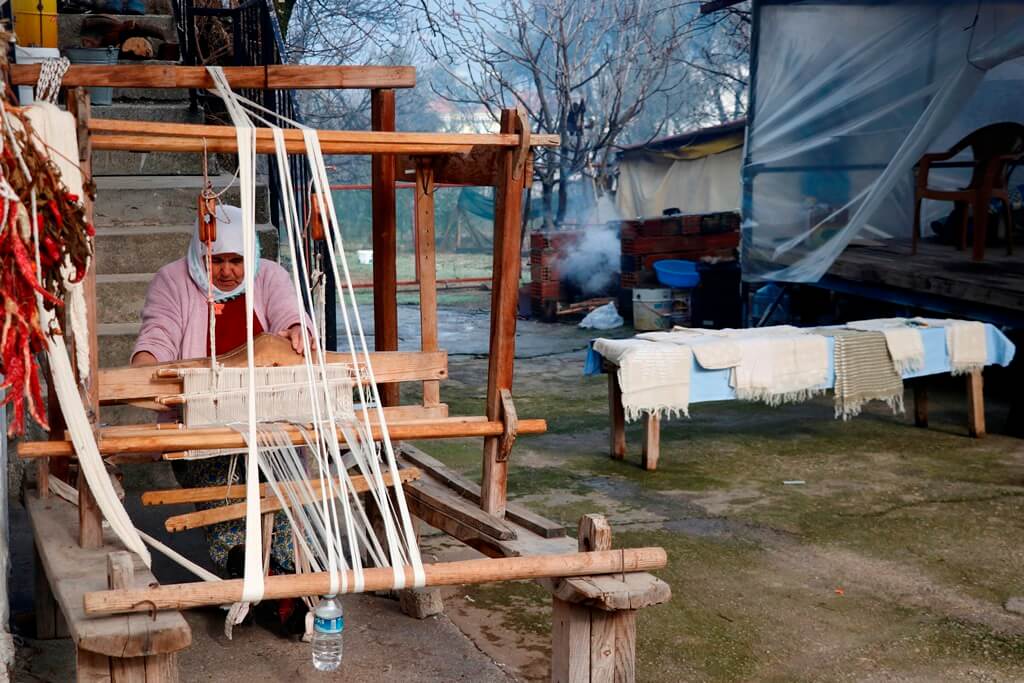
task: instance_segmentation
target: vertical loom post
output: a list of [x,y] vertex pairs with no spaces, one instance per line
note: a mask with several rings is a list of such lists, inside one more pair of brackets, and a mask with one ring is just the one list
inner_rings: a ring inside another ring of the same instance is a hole
[[[513,381],[514,353],[520,271],[522,194],[529,162],[519,166],[517,174],[516,149],[508,149],[499,153],[496,182],[490,337],[486,413],[489,420],[502,420],[501,389],[511,390]],[[481,506],[486,512],[504,517],[507,498],[507,460],[498,458],[500,437],[489,437],[484,440]],[[524,135],[523,121],[514,109],[501,111],[501,133]]]
[[[397,296],[397,247],[395,189],[396,167],[394,155],[378,154],[372,156],[372,229],[375,351],[398,351]],[[371,126],[373,131],[395,131],[395,91],[388,89],[374,89],[371,94]],[[392,383],[379,386],[382,403],[385,407],[399,404],[399,384]]]
[[[608,611],[562,600],[556,597],[553,602],[551,681],[557,683],[631,683],[635,680],[635,644],[636,610],[624,610]],[[589,513],[581,518],[578,529],[578,548],[582,552],[612,549],[612,535],[610,526],[603,516]]]
[[[89,344],[89,362],[90,378],[83,392],[83,404],[95,431],[99,423],[98,353],[96,277],[96,259],[92,258],[82,286],[86,303]],[[91,144],[88,129],[90,115],[90,98],[87,88],[77,87],[68,90],[67,97],[68,110],[76,117],[79,160],[84,186],[91,184]],[[102,516],[83,474],[79,473],[78,479],[79,505],[79,543],[84,548],[98,548],[102,543]],[[88,196],[82,196],[85,207],[85,217],[90,224],[93,220],[93,205]]]
[[[420,311],[421,351],[438,351],[436,270],[434,196],[434,172],[429,159],[417,159],[415,185],[415,242]],[[440,388],[438,380],[424,380],[423,385],[423,406],[432,407],[440,404]]]

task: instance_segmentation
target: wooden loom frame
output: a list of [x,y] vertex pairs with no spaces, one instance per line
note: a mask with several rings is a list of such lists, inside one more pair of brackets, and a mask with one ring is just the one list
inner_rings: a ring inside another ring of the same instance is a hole
[[[475,486],[414,447],[396,443],[403,463],[426,475],[405,485],[412,514],[495,559],[426,566],[430,585],[522,578],[538,579],[554,596],[552,681],[633,681],[636,609],[668,600],[668,586],[642,570],[665,565],[663,549],[610,550],[611,532],[601,518],[583,518],[577,543],[565,537],[563,528],[507,501],[508,458],[516,435],[546,431],[544,420],[518,420],[511,396],[520,258],[521,197],[531,178],[531,145],[557,145],[555,136],[532,136],[515,110],[503,110],[499,135],[395,133],[395,88],[413,87],[416,73],[411,67],[327,67],[273,66],[225,68],[233,88],[370,88],[373,132],[326,132],[320,135],[324,154],[372,154],[375,346],[374,362],[393,439],[484,436],[482,485]],[[79,681],[106,673],[114,680],[170,680],[177,676],[173,653],[190,644],[190,632],[178,613],[155,610],[236,601],[241,586],[228,581],[156,587],[149,571],[132,565],[130,555],[114,553],[88,485],[79,477],[77,543],[69,544],[68,506],[49,496],[49,458],[74,455],[57,406],[50,405],[51,441],[21,444],[20,456],[37,458],[39,490],[26,496],[41,561],[50,582],[36,580],[41,598],[58,602],[78,647]],[[496,187],[496,199],[490,347],[485,417],[451,418],[440,401],[439,382],[447,374],[447,356],[438,349],[432,189],[436,182],[465,182]],[[70,67],[62,82],[79,129],[79,157],[85,180],[91,179],[91,150],[195,152],[235,150],[231,128],[91,119],[87,86],[208,88],[214,85],[203,67],[144,66]],[[416,182],[416,254],[420,289],[421,352],[398,353],[395,188],[399,171]],[[92,382],[84,399],[96,425],[102,404],[129,403],[150,407],[166,390],[154,368],[99,369],[96,331],[95,265],[86,277]],[[140,426],[95,429],[102,455],[244,445],[231,430],[170,430]],[[268,578],[267,597],[323,592],[323,574]],[[398,381],[422,381],[423,405],[398,406]],[[33,85],[40,66],[11,66],[12,85]],[[76,577],[61,561],[79,568],[106,559],[107,576]],[[387,588],[391,571],[370,572],[367,589]],[[268,138],[258,134],[257,152],[273,152]],[[302,147],[294,132],[286,132],[290,153]],[[260,354],[264,364],[274,364],[274,348]],[[59,632],[59,612],[47,621]],[[153,617],[125,613],[153,610]],[[118,612],[123,616],[90,617]]]

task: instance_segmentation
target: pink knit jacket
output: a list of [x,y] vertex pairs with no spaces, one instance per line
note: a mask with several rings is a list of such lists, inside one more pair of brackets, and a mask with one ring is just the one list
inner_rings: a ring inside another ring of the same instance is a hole
[[[142,315],[142,326],[131,356],[147,350],[160,362],[202,357],[206,355],[209,317],[205,293],[199,291],[189,274],[187,263],[184,258],[162,267],[155,275],[149,287]],[[286,270],[273,261],[261,259],[254,283],[254,312],[266,332],[279,333],[304,320],[297,307],[295,293],[291,279]]]

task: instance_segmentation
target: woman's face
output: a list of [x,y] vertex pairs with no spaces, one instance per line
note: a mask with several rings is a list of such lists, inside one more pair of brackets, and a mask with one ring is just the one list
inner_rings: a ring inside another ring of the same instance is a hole
[[215,287],[224,292],[230,292],[242,283],[244,275],[244,263],[242,255],[234,253],[220,253],[212,256],[212,280]]

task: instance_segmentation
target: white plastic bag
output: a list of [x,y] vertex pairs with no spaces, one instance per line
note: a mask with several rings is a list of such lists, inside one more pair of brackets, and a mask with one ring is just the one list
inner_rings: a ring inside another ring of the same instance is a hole
[[621,327],[624,323],[624,319],[618,314],[614,301],[594,309],[578,324],[578,328],[589,329],[606,330]]

